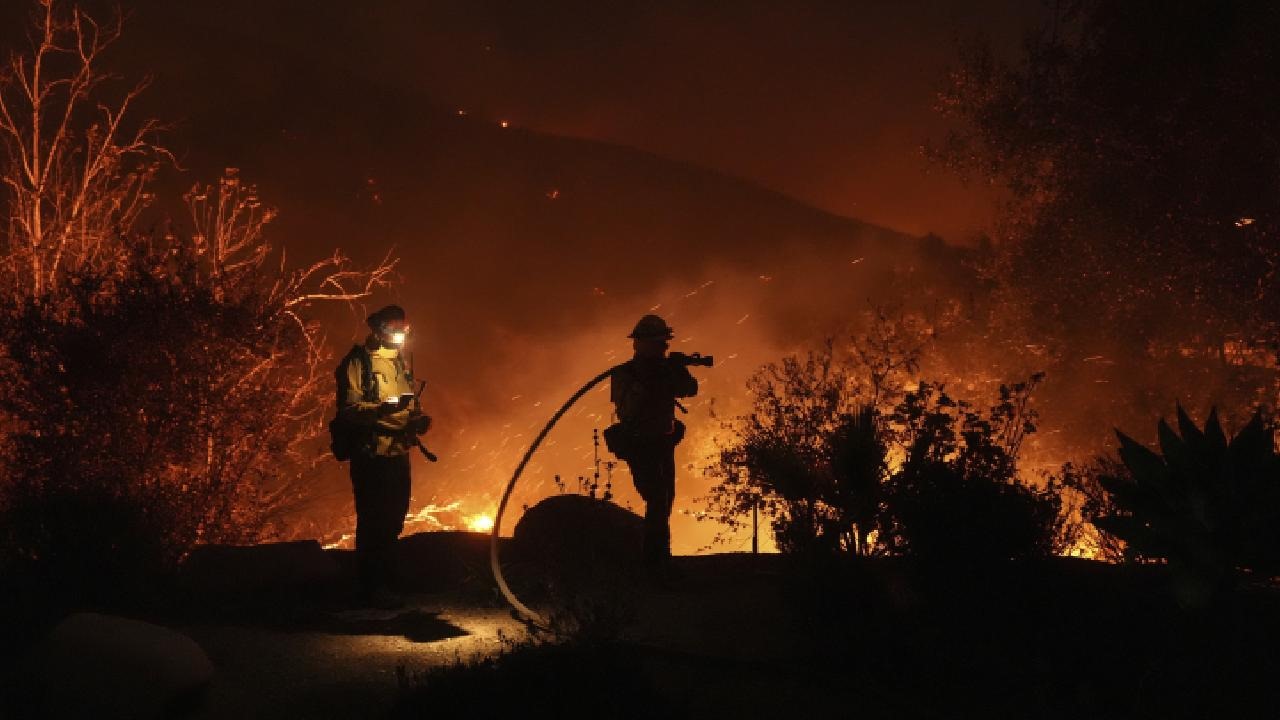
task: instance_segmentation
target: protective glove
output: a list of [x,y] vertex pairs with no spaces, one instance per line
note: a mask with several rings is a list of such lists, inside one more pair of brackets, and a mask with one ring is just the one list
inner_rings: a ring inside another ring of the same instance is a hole
[[410,416],[409,427],[415,435],[421,435],[425,433],[431,425],[432,421],[431,417],[416,411]]

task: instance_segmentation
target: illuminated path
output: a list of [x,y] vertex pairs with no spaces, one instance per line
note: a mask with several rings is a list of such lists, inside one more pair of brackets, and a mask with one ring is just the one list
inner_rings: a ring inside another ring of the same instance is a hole
[[[409,607],[398,611],[352,610],[327,612],[303,611],[288,623],[221,620],[176,625],[204,648],[216,667],[215,679],[204,705],[193,717],[204,719],[273,717],[354,718],[383,716],[392,706],[397,696],[397,665],[411,672],[498,653],[505,638],[523,638],[523,626],[511,618],[508,606],[497,606],[492,596],[472,594],[468,597],[451,593],[408,595]],[[626,634],[628,641],[677,653],[782,663],[793,654],[793,635],[780,618],[780,599],[767,576],[725,578],[702,570],[715,558],[678,558],[690,576],[678,592],[643,592],[633,597],[637,618]]]
[[[433,596],[410,597],[411,607],[398,611],[351,611],[334,614],[334,627],[309,630],[283,630],[213,623],[179,627],[202,646],[216,666],[216,676],[205,703],[194,718],[362,718],[382,715],[391,708],[397,693],[397,666],[403,665],[410,671],[496,653],[501,646],[500,633],[516,637],[521,629],[505,608],[464,607]],[[375,632],[359,632],[364,626]]]
[[[497,607],[490,596],[466,598],[442,594],[409,596],[411,607],[400,611],[361,610],[324,613],[284,629],[220,622],[178,625],[206,650],[217,670],[206,704],[194,717],[203,719],[272,717],[355,718],[384,716],[397,698],[397,665],[411,672],[498,653],[503,638],[523,638],[523,627],[511,618],[507,606]],[[637,615],[623,638],[670,659],[652,669],[659,682],[677,688],[688,684],[689,667],[711,667],[725,697],[742,695],[738,674],[744,666],[769,675],[777,668],[792,667],[799,651],[797,629],[785,615],[775,573],[767,570],[776,558],[705,556],[676,559],[688,576],[677,591],[641,591],[630,597]],[[768,702],[767,694],[751,702]]]

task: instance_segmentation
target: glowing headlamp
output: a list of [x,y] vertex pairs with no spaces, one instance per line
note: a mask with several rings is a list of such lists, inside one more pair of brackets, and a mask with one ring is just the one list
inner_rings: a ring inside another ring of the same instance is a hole
[[402,325],[397,324],[395,325],[382,325],[382,334],[386,342],[396,346],[400,346],[404,344],[410,331],[410,326],[406,324]]

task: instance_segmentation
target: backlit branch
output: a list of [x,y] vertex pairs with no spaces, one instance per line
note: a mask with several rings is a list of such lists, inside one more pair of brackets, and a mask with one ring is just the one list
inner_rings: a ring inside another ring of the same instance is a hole
[[[348,259],[338,251],[333,256],[317,263],[296,275],[288,285],[290,292],[285,304],[286,308],[317,302],[334,301],[352,302],[369,297],[378,289],[390,285],[397,261],[389,254],[373,269],[366,271],[347,270]],[[319,290],[312,292],[301,292],[302,287],[317,279]]]
[[139,83],[116,98],[104,97],[110,76],[97,69],[101,54],[121,36],[121,17],[103,26],[74,6],[65,9],[60,0],[39,0],[39,11],[32,19],[29,52],[11,54],[0,73],[0,187],[3,191],[3,247],[6,264],[3,290],[9,297],[42,299],[56,290],[68,273],[84,271],[118,275],[120,254],[103,251],[114,237],[128,233],[151,198],[146,188],[161,165],[175,158],[154,140],[163,127],[151,119],[134,124],[130,119],[131,107],[148,83]]

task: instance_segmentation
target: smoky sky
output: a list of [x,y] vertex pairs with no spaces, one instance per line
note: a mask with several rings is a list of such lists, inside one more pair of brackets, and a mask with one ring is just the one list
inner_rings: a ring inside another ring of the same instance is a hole
[[[990,225],[993,193],[930,167],[920,153],[921,143],[946,129],[931,108],[960,42],[983,36],[1010,51],[1041,12],[1041,3],[1018,0],[867,2],[834,0],[606,3],[568,0],[537,2],[379,0],[359,3],[248,2],[180,3],[136,0],[125,5],[130,14],[129,61],[146,61],[159,82],[184,86],[183,96],[194,103],[216,102],[236,84],[272,84],[288,78],[291,63],[303,64],[355,82],[413,92],[436,105],[542,132],[621,144],[751,180],[826,210],[914,234],[935,232],[954,242],[964,242]],[[235,54],[263,57],[249,75],[219,76],[220,68],[240,70]],[[358,94],[334,102],[360,103]]]
[[[1009,49],[1035,9],[1019,2],[763,3],[248,2],[186,3],[137,0],[126,5],[126,33],[105,61],[124,78],[152,78],[136,111],[171,123],[164,139],[182,165],[165,173],[158,195],[181,224],[181,191],[235,166],[280,213],[267,234],[296,264],[340,248],[363,264],[396,252],[400,283],[371,302],[400,301],[415,327],[415,359],[436,424],[429,437],[442,463],[420,468],[413,509],[460,502],[463,512],[490,510],[519,454],[553,411],[580,383],[630,353],[625,334],[640,314],[658,311],[677,327],[677,349],[713,353],[720,359],[692,408],[673,533],[678,552],[704,547],[712,530],[692,519],[710,483],[694,466],[714,452],[718,421],[744,408],[744,381],[756,367],[820,339],[866,313],[869,301],[907,295],[927,303],[957,277],[958,259],[947,249],[915,240],[929,230],[961,244],[990,218],[991,195],[928,169],[917,148],[942,129],[930,106],[959,41],[981,31]],[[607,424],[607,397],[596,394],[577,406],[532,465],[523,503],[553,492],[552,478],[590,472],[591,430]],[[307,526],[326,537],[350,523],[350,499],[340,465],[323,464]],[[365,306],[319,313],[336,355],[362,336]],[[22,2],[0,7],[0,31],[12,43]],[[637,501],[621,468],[616,488],[623,503]]]

